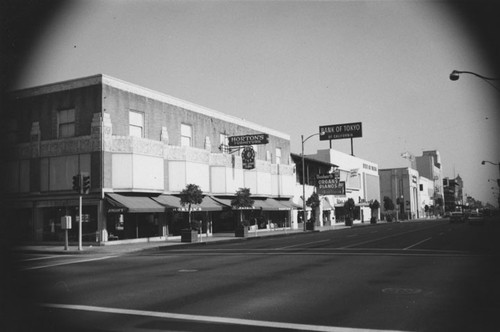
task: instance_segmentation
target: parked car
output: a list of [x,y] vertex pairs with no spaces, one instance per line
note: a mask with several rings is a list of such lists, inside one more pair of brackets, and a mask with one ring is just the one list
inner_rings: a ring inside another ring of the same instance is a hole
[[466,220],[466,215],[461,212],[452,212],[450,216],[450,223],[463,222],[467,221]]
[[481,214],[477,212],[473,212],[469,215],[468,219],[468,223],[471,225],[483,225],[484,223],[484,216]]

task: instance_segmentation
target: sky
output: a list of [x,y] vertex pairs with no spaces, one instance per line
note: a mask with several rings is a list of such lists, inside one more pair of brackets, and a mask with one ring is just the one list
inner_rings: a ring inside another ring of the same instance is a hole
[[[22,67],[14,88],[24,88],[102,73],[289,134],[293,153],[301,153],[301,134],[305,137],[319,132],[319,126],[362,121],[363,137],[354,139],[354,155],[376,163],[381,168],[407,167],[410,163],[400,155],[407,151],[419,157],[426,150],[439,150],[444,175],[451,178],[460,175],[464,182],[465,193],[479,200],[497,205],[498,186],[493,181],[500,177],[498,165],[481,165],[482,160],[500,162],[499,91],[474,75],[461,74],[459,81],[450,81],[449,75],[453,69],[470,71],[487,76],[496,76],[483,46],[456,11],[442,1],[235,1],[72,0],[64,3],[40,31]],[[306,155],[329,147],[329,143],[314,136],[304,143]],[[350,139],[331,141],[334,149],[350,153]]]

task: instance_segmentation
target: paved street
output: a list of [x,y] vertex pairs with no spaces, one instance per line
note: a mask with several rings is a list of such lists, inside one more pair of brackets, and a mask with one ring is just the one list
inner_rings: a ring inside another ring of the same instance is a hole
[[[12,303],[13,308],[22,307],[24,315],[10,317],[26,330],[38,330],[42,327],[55,331],[271,331],[313,330],[318,331],[390,330],[407,331],[496,331],[500,323],[500,295],[498,262],[500,226],[498,221],[490,220],[483,226],[472,226],[464,223],[451,224],[446,220],[429,220],[376,225],[302,234],[210,243],[205,245],[157,247],[132,253],[114,254],[107,252],[91,255],[24,254],[18,257],[19,277],[10,290],[18,293],[18,303]],[[29,297],[33,299],[33,307],[29,307]]]

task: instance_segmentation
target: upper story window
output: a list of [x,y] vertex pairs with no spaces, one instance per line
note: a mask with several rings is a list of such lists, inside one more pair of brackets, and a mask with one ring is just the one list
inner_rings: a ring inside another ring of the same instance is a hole
[[229,142],[228,135],[224,133],[220,133],[220,140],[219,138],[220,143],[219,143],[221,148],[220,150],[224,153],[228,153],[228,146]]
[[58,137],[61,138],[70,137],[74,137],[75,135],[75,109],[65,109],[67,110],[62,110],[58,111]]
[[133,111],[129,111],[129,135],[132,136],[141,138],[144,137],[144,114],[142,113],[137,112]]
[[276,164],[281,164],[281,160],[282,154],[281,156],[282,151],[281,148],[276,148],[276,156],[275,154],[276,160]]
[[192,126],[185,124],[181,124],[181,146],[192,146]]

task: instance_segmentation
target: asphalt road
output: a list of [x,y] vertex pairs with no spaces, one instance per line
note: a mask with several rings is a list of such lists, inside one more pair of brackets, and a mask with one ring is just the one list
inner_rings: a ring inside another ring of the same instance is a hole
[[17,262],[19,273],[10,290],[18,295],[11,305],[9,320],[26,331],[120,331],[291,331],[301,330],[332,331],[389,330],[408,331],[498,331],[500,324],[499,248],[500,221],[489,220],[484,226],[448,223],[445,219],[385,224],[332,231],[256,239],[153,251],[130,255],[85,257],[66,255],[57,257],[40,255],[24,256]]

